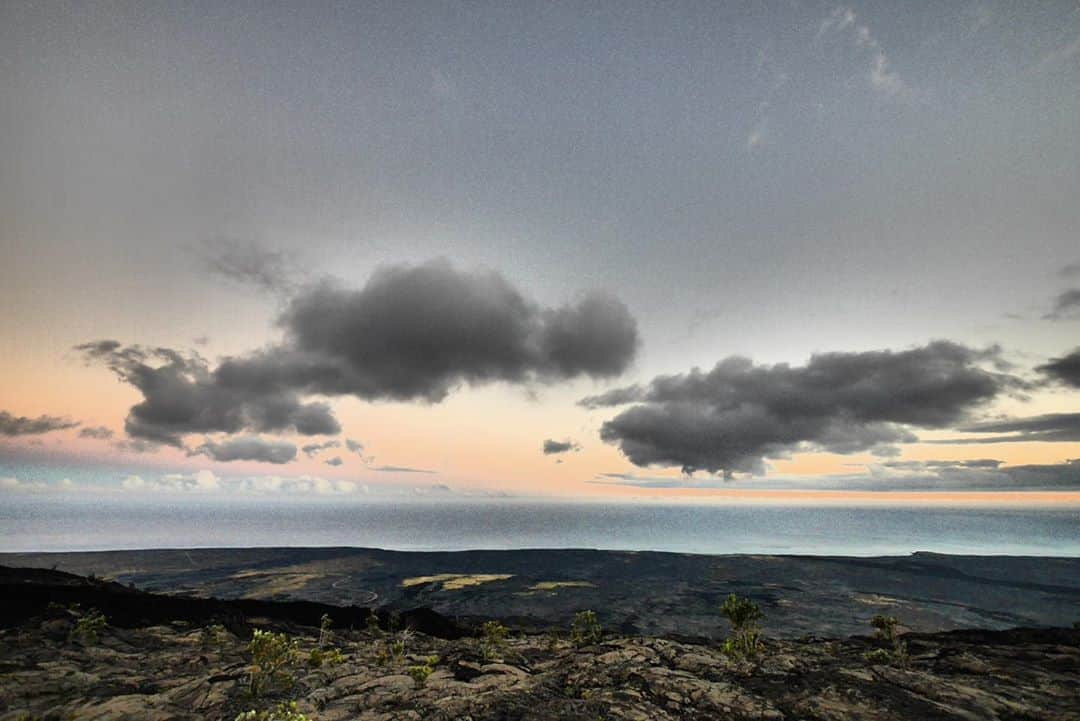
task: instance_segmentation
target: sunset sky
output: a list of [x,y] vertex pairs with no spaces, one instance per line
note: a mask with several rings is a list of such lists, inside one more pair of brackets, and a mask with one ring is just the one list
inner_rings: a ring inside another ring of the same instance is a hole
[[30,3],[0,3],[0,495],[30,493],[407,496],[436,494],[806,501],[822,489],[863,500],[888,491],[903,502],[937,499],[1080,504],[1080,11],[1077,2],[648,3]]

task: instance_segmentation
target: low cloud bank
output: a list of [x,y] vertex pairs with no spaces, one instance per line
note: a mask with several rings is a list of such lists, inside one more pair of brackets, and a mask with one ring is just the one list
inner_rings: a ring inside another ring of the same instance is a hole
[[902,351],[838,352],[813,355],[805,366],[756,364],[747,358],[732,356],[721,361],[710,370],[658,377],[645,386],[630,386],[583,399],[581,405],[593,409],[630,403],[634,404],[603,424],[600,438],[615,445],[636,466],[676,466],[686,474],[702,471],[729,476],[739,472],[763,473],[768,459],[788,458],[793,452],[817,450],[843,454],[868,452],[881,456],[897,455],[897,444],[915,442],[915,429],[939,429],[955,425],[1002,394],[1026,388],[1024,381],[999,370],[1003,365],[998,348],[979,350],[946,341]]

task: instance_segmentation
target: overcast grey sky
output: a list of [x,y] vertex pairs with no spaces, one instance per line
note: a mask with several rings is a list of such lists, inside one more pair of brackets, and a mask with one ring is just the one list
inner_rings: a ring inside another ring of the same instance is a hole
[[[378,266],[448,258],[457,268],[491,267],[545,308],[579,301],[594,289],[617,295],[637,321],[641,343],[627,381],[641,381],[741,354],[760,362],[804,363],[812,352],[907,348],[941,338],[977,347],[1000,342],[1006,359],[1032,366],[1080,344],[1072,305],[1055,311],[1054,300],[1080,282],[1080,177],[1080,2],[415,3],[11,2],[0,5],[0,331],[9,375],[28,382],[69,363],[71,346],[102,338],[175,347],[205,336],[207,357],[241,354],[274,342],[281,299],[210,270],[222,247],[267,249],[289,283],[331,275],[359,288]],[[13,389],[0,405],[23,414],[70,413],[62,407],[29,408]]]

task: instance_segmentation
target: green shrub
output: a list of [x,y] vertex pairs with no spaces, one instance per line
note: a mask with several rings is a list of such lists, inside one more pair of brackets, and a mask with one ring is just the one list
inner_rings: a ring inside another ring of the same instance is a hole
[[311,650],[308,657],[307,664],[309,667],[316,668],[321,668],[325,662],[323,650],[317,647]]
[[875,635],[880,639],[892,644],[896,639],[896,629],[898,621],[895,617],[878,614],[872,618],[871,623],[875,630]]
[[417,688],[420,688],[424,686],[428,678],[433,672],[440,659],[437,655],[427,656],[423,664],[413,665],[408,668],[408,674],[412,677]]
[[731,593],[721,606],[720,610],[722,615],[728,620],[732,630],[732,636],[724,642],[722,650],[730,655],[739,655],[752,658],[760,650],[761,632],[759,621],[764,618],[764,614],[759,607],[748,598],[741,598]]
[[415,632],[410,628],[405,628],[398,632],[396,640],[391,643],[391,652],[395,659],[400,659],[404,657],[408,650],[408,644],[412,641],[415,636]]
[[388,646],[384,644],[380,644],[376,650],[376,655],[375,660],[377,665],[382,666],[388,666],[392,659],[392,654]]
[[872,663],[885,663],[905,667],[909,664],[909,657],[906,643],[900,639],[897,633],[898,620],[894,617],[879,614],[872,617],[871,624],[875,630],[875,637],[887,645],[887,648],[876,649],[864,655],[865,659]]
[[309,721],[308,717],[298,711],[296,701],[278,704],[274,709],[259,711],[251,710],[241,713],[236,717],[235,721]]
[[211,625],[202,627],[200,634],[200,644],[205,650],[213,646],[223,647],[229,637],[229,632],[222,624],[213,624]]
[[482,654],[485,659],[491,660],[499,657],[505,649],[507,644],[506,639],[508,632],[507,628],[497,621],[486,621],[481,628],[481,640],[480,645]]
[[283,633],[274,633],[256,629],[248,648],[252,656],[252,664],[250,674],[249,692],[254,698],[276,687],[290,688],[293,683],[293,677],[286,669],[294,662],[297,651],[296,643]]
[[307,663],[311,668],[320,668],[323,666],[331,666],[340,664],[345,661],[345,657],[339,649],[335,648],[327,649],[323,649],[316,647],[310,651]]
[[603,634],[602,628],[595,613],[589,610],[576,613],[571,626],[571,641],[576,648],[597,644],[602,640]]
[[99,632],[104,630],[107,626],[106,617],[95,609],[91,609],[80,617],[68,635],[68,640],[82,639],[86,642],[91,643],[97,643]]
[[886,649],[878,648],[864,654],[863,656],[865,660],[873,664],[879,664],[886,665],[892,663],[892,656]]

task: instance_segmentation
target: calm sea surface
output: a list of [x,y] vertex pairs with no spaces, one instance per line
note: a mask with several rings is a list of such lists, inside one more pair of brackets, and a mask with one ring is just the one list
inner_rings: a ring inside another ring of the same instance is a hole
[[807,507],[570,503],[500,500],[326,504],[186,504],[169,507],[111,499],[106,501],[9,498],[0,506],[0,551],[47,551],[195,547],[314,546],[352,546],[407,550],[513,549],[525,548],[586,548],[690,552],[865,555],[905,554],[919,550],[951,553],[1080,556],[1080,511],[1073,509],[1008,509],[860,507]]

